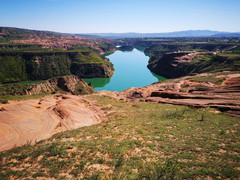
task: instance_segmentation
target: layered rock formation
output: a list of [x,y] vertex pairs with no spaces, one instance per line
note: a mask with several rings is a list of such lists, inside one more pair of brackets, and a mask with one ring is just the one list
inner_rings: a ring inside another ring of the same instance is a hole
[[167,78],[176,78],[188,75],[203,73],[215,72],[230,71],[236,71],[240,70],[240,66],[237,62],[240,60],[240,56],[237,54],[220,54],[216,55],[217,52],[200,53],[198,52],[188,51],[190,52],[173,52],[164,54],[161,56],[152,56],[149,61],[148,68],[153,72],[159,75],[163,76]]
[[168,78],[172,78],[181,76],[182,72],[181,70],[180,72],[178,67],[177,67],[179,63],[189,62],[193,61],[192,60],[195,56],[195,54],[190,52],[176,52],[172,53],[167,53],[161,56],[157,57],[151,57],[151,58],[147,67],[153,72],[161,75]]
[[131,88],[120,93],[117,96],[119,99],[127,101],[140,101],[151,102],[172,104],[179,105],[185,105],[195,107],[208,107],[215,108],[223,112],[226,112],[234,116],[240,117],[240,74],[236,74],[220,75],[215,78],[225,78],[225,80],[219,85],[206,81],[202,81],[202,82],[194,80],[194,78],[205,77],[209,76],[209,74],[201,74],[193,77],[186,77],[182,79],[173,80],[173,82],[165,83],[156,83],[149,86],[136,88]]
[[11,95],[24,95],[43,94],[52,94],[58,92],[65,92],[70,93],[75,95],[84,94],[89,94],[94,92],[94,88],[88,84],[80,78],[76,76],[72,75],[73,76],[68,76],[53,78],[39,83],[21,84],[13,84],[1,85],[0,88],[0,96]]
[[108,78],[114,75],[113,71],[114,73],[113,69],[114,70],[112,65],[109,60],[109,64],[102,64],[104,63],[98,64],[74,64],[74,66],[72,66],[72,73],[82,78],[96,78],[94,77],[103,78]]
[[28,51],[0,52],[0,64],[1,62],[0,71],[0,83],[4,83],[17,82],[31,80],[45,80],[54,77],[68,75],[73,74],[82,77],[86,78],[111,77],[114,70],[113,65],[108,59],[104,57],[99,55],[91,50],[64,51],[46,51],[42,50],[40,51],[36,51],[30,52]]
[[0,151],[7,150],[12,148],[16,146],[20,146],[28,143],[32,144],[39,141],[50,137],[54,134],[68,130],[74,129],[85,126],[89,126],[104,121],[105,119],[101,110],[97,107],[88,102],[79,96],[67,95],[57,95],[53,97],[47,97],[40,99],[29,100],[17,102],[15,101],[10,101],[10,103],[5,105],[0,104]]

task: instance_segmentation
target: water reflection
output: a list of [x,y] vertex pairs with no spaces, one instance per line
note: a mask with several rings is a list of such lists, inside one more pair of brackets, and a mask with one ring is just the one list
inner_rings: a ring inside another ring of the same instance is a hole
[[105,86],[109,83],[111,78],[89,78],[87,79],[83,79],[85,82],[90,83],[91,81],[93,88],[101,88]]
[[151,72],[147,67],[148,62],[149,58],[143,52],[136,49],[132,50],[134,51],[117,51],[112,54],[108,56],[107,56],[114,65],[115,71],[113,77],[109,78],[100,78],[84,79],[87,83],[92,82],[92,84],[96,91],[104,90],[113,91],[120,91],[133,87],[139,87],[146,86],[158,81],[166,79]]
[[154,73],[150,71],[152,75],[158,79],[158,81],[161,81],[167,79]]

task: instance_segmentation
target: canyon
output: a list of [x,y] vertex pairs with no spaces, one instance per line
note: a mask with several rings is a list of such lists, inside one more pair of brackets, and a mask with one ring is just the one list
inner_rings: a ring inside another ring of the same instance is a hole
[[[155,38],[121,39],[108,40],[94,37],[89,38],[66,34],[40,31],[22,30],[15,28],[0,28],[0,152],[0,179],[71,179],[84,178],[93,179],[110,177],[108,179],[143,179],[147,177],[180,177],[184,179],[239,178],[239,153],[238,149],[239,133],[240,102],[239,39],[235,38],[216,38],[212,37]],[[99,76],[104,85],[100,84],[101,91],[97,88],[92,78],[99,80]],[[102,55],[107,52],[115,52],[110,55]],[[122,51],[116,51],[118,44]],[[135,54],[136,58],[128,58]],[[84,78],[86,77],[90,78],[88,82]],[[162,75],[170,79],[158,76]],[[112,82],[112,88],[108,87]]]

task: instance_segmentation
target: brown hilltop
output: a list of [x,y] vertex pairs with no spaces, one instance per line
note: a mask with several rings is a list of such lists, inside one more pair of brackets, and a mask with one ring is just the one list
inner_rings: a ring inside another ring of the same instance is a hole
[[[43,48],[55,48],[68,49],[74,46],[81,46],[84,48],[90,48],[88,47],[95,49],[99,51],[99,54],[103,54],[106,53],[103,49],[102,50],[98,44],[98,43],[101,44],[102,42],[102,40],[100,39],[90,39],[82,37],[74,36],[63,36],[63,35],[59,37],[51,36],[45,36],[33,35],[29,35],[28,39],[12,40],[11,43],[31,44],[37,44],[42,45]],[[108,40],[103,40],[105,41],[107,41]]]

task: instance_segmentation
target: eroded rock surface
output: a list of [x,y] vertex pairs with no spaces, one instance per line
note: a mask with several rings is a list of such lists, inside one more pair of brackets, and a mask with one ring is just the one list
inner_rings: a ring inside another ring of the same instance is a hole
[[46,97],[41,99],[27,100],[18,102],[14,101],[10,101],[10,103],[5,105],[0,104],[0,151],[11,149],[15,146],[19,146],[23,145],[27,143],[33,143],[50,137],[54,134],[68,130],[74,129],[85,126],[88,126],[99,123],[105,120],[104,116],[102,112],[99,108],[95,106],[83,99],[83,97],[70,95],[57,95],[53,97]]
[[23,84],[7,84],[0,86],[0,96],[13,95],[24,95],[43,94],[52,94],[58,92],[70,93],[75,95],[90,94],[94,92],[94,88],[90,85],[88,85],[85,81],[78,77],[73,75],[69,75],[71,76],[66,76],[53,78],[42,82],[41,83]]
[[[167,83],[156,83],[149,86],[136,88],[131,88],[119,93],[118,97],[123,100],[130,101],[140,101],[151,102],[172,104],[179,105],[185,105],[195,107],[209,107],[216,108],[222,112],[226,112],[234,116],[240,117],[240,74],[229,74],[227,75],[222,75],[219,77],[227,79],[220,84],[222,85],[217,85],[210,82],[200,82],[188,80],[187,76],[184,80],[179,79],[179,81]],[[197,77],[204,76],[209,76],[209,74],[201,74]]]

